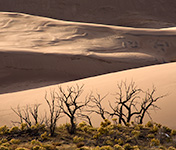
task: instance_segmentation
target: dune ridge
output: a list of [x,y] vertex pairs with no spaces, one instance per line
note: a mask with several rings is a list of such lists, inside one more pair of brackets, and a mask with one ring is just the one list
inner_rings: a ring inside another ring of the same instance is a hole
[[0,82],[2,85],[0,88],[0,93],[13,92],[20,90],[25,90],[38,87],[89,77],[107,73],[119,71],[150,65],[175,61],[176,56],[175,47],[176,47],[175,42],[176,31],[174,28],[158,29],[147,29],[143,28],[139,29],[135,28],[112,26],[84,23],[80,23],[63,21],[29,15],[18,13],[0,12],[0,25],[1,30],[0,35],[1,39],[0,44],[0,70],[1,68]]

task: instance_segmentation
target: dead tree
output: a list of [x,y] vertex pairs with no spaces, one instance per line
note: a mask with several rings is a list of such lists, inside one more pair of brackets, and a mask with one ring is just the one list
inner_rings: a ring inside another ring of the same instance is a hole
[[[20,121],[21,122],[15,122],[13,123],[18,123],[20,124],[24,122],[29,126],[27,127],[31,127],[33,125],[31,124],[36,124],[40,122],[38,122],[39,118],[38,114],[39,108],[39,106],[42,104],[34,104],[33,107],[29,105],[27,105],[23,108],[21,108],[18,104],[17,109],[17,110],[13,108],[11,108],[14,113],[19,117]],[[32,123],[32,120],[34,120],[34,123]]]
[[96,94],[96,96],[95,96],[91,94],[89,97],[90,101],[94,104],[89,106],[91,109],[92,110],[88,110],[89,112],[98,114],[99,115],[100,115],[103,120],[107,118],[106,117],[105,115],[107,114],[107,112],[104,107],[103,108],[102,102],[106,97],[108,95],[106,95],[102,97],[101,98],[100,94]]
[[51,99],[50,101],[47,97],[47,92],[45,95],[45,101],[46,101],[49,108],[49,113],[50,115],[48,119],[46,118],[45,124],[46,122],[46,124],[49,128],[51,136],[53,136],[55,132],[56,126],[58,119],[62,117],[61,115],[61,111],[60,107],[56,105],[57,100],[56,98],[56,94],[53,90],[53,92],[50,92],[50,97],[51,95],[50,99]]
[[146,114],[151,118],[149,110],[156,110],[161,108],[157,106],[156,103],[158,100],[168,95],[164,95],[156,97],[154,95],[156,91],[156,89],[154,86],[152,90],[151,91],[151,93],[149,89],[145,92],[145,97],[144,97],[140,106],[140,114],[136,117],[139,118],[139,123],[142,124],[143,122],[144,117]]
[[76,131],[76,120],[81,111],[84,107],[86,107],[89,102],[89,99],[81,100],[83,101],[77,101],[80,99],[78,99],[82,93],[83,91],[83,85],[81,86],[76,85],[76,86],[67,87],[66,91],[61,87],[59,87],[59,92],[58,90],[57,95],[59,106],[63,114],[64,113],[68,118],[69,116],[71,127],[67,129],[70,134],[74,134]]
[[[150,117],[149,108],[160,108],[154,103],[165,96],[162,96],[154,98],[154,94],[156,90],[154,87],[152,91],[150,94],[149,90],[146,92],[139,88],[135,85],[135,82],[131,81],[131,82],[128,86],[125,80],[120,82],[122,83],[118,84],[117,83],[118,91],[116,94],[116,99],[114,108],[110,102],[109,101],[110,108],[111,108],[113,112],[112,113],[108,113],[113,117],[114,116],[118,116],[119,120],[119,123],[122,123],[122,121],[125,125],[131,121],[132,117],[140,119],[138,123],[143,123],[143,119],[146,114],[148,114]],[[141,98],[141,96],[139,96],[144,94],[145,93],[145,98]]]

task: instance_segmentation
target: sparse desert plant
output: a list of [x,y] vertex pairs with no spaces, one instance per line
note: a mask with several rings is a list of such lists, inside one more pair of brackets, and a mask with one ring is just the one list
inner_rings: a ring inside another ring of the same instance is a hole
[[18,139],[11,139],[9,142],[12,144],[20,144],[21,141]]
[[29,149],[21,147],[19,147],[14,150],[29,150]]
[[150,138],[154,138],[156,136],[153,134],[148,134],[147,137]]
[[123,145],[124,143],[124,141],[120,138],[119,137],[118,141],[117,141],[119,145]]
[[5,125],[1,127],[0,128],[0,133],[1,135],[6,134],[9,132],[9,128]]
[[151,128],[149,127],[153,127],[153,125],[154,125],[152,121],[148,121],[145,125],[145,126]]
[[84,141],[84,138],[82,137],[74,136],[73,141],[74,143],[78,143]]
[[100,150],[112,150],[114,149],[110,146],[108,145],[106,146],[107,145],[100,147]]
[[41,134],[41,136],[40,136],[42,140],[47,140],[48,139],[48,135],[47,132],[43,132],[45,133]]
[[114,144],[114,149],[117,150],[124,150],[124,149],[121,145],[117,144],[115,146]]
[[172,146],[171,146],[167,149],[170,150],[176,150],[176,148]]
[[35,139],[31,141],[31,144],[34,145],[41,145],[41,142],[37,140],[36,141]]
[[151,144],[150,142],[151,146],[159,146],[160,144],[160,143],[159,139],[154,138],[152,139],[151,140]]
[[9,148],[5,146],[2,146],[1,144],[0,149],[1,150],[9,150]]
[[9,131],[11,133],[15,133],[19,132],[20,129],[16,126],[12,127]]
[[172,136],[175,136],[176,134],[176,130],[172,130],[171,133]]
[[124,150],[130,150],[134,148],[128,143],[125,143],[127,144],[123,145]]
[[34,146],[33,146],[32,150],[46,150],[46,149],[38,145]]

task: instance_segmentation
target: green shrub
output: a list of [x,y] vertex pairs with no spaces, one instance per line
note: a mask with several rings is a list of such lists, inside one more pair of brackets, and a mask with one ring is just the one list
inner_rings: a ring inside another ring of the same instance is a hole
[[7,147],[11,146],[10,145],[10,143],[8,142],[4,142],[6,143],[2,143],[1,145]]
[[38,145],[37,145],[33,147],[32,150],[46,150],[46,149]]
[[148,134],[147,137],[150,138],[154,138],[156,136],[153,134]]
[[159,146],[160,145],[160,141],[158,139],[154,138],[152,139],[151,140],[151,146]]
[[124,150],[124,148],[118,144],[116,144],[115,146],[114,144],[114,149],[117,150]]
[[117,142],[118,142],[119,145],[123,145],[124,143],[122,139],[120,137]]
[[153,122],[152,121],[148,121],[145,126],[148,127],[153,127]]
[[167,149],[170,150],[176,150],[176,148],[175,148],[172,146],[171,146]]
[[176,130],[172,130],[171,133],[172,136],[176,135]]
[[19,128],[16,126],[12,127],[9,131],[10,133],[14,133],[15,131],[15,133],[19,132]]
[[47,132],[43,132],[45,133],[41,134],[41,136],[40,136],[42,140],[47,140],[48,139]]
[[41,145],[41,144],[37,139],[36,141],[35,139],[31,141],[31,144],[34,145]]
[[9,150],[9,148],[1,145],[0,148],[0,150]]
[[29,150],[29,149],[21,147],[19,147],[14,150]]
[[131,130],[131,134],[135,136],[134,137],[138,138],[141,133],[140,132],[140,131],[133,130],[132,132]]
[[8,133],[9,130],[7,126],[5,125],[1,127],[0,128],[0,134],[2,135]]
[[19,144],[20,142],[20,140],[18,139],[11,139],[10,142],[12,144]]
[[75,136],[73,139],[74,144],[75,143],[78,143],[84,141],[84,138],[82,137]]
[[21,123],[20,128],[22,130],[28,129],[27,128],[27,124],[25,123]]
[[123,148],[126,150],[130,150],[134,148],[128,143],[127,142],[124,146],[123,144]]
[[111,146],[107,145],[108,146],[103,146],[99,149],[102,150],[113,150],[113,148]]
[[157,127],[159,126],[153,125],[153,128],[152,126],[151,132],[155,133],[158,132],[159,128]]

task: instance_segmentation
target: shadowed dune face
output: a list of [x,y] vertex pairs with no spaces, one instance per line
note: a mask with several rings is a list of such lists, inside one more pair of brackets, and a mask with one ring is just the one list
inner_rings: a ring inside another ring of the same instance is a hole
[[17,13],[11,13],[5,12],[0,14],[0,39],[1,37],[0,46],[0,78],[1,88],[0,93],[11,92],[64,82],[103,74],[113,72],[149,65],[174,61],[176,57],[175,46],[176,48],[176,31],[174,28],[162,29],[140,29],[102,25],[69,22],[50,19],[34,16]]
[[[0,77],[1,87],[1,93],[21,90],[53,84],[102,74],[149,65],[171,61],[175,60],[176,55],[174,50],[176,46],[175,43],[176,30],[172,29],[163,30],[153,29],[140,29],[119,27],[77,23],[60,21],[16,13],[1,13],[0,24],[1,31],[0,34],[1,39],[0,44],[1,54],[0,65],[1,73]],[[18,88],[13,88],[18,84]]]
[[0,11],[4,11],[19,12],[49,17],[59,19],[67,20],[72,21],[76,21],[96,23],[114,25],[137,27],[158,28],[175,26],[176,22],[175,19],[176,15],[175,11],[176,3],[174,0],[159,0],[155,1],[151,0],[110,0],[112,1],[106,0],[51,0],[29,0],[24,2],[23,0],[0,0]]

